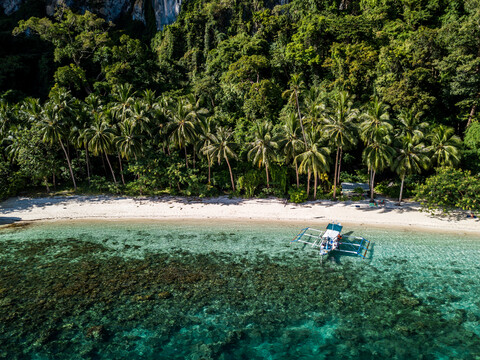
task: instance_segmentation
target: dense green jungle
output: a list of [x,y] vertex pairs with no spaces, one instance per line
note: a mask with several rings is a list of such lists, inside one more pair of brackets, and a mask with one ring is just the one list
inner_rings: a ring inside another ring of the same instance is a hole
[[51,192],[104,193],[133,195],[160,195],[213,196],[226,193],[236,196],[284,197],[298,203],[310,199],[341,199],[340,182],[370,182],[372,200],[375,194],[398,198],[419,198],[427,208],[480,210],[480,127],[478,109],[480,98],[480,0],[295,0],[283,5],[267,0],[189,0],[184,2],[177,21],[157,32],[152,8],[147,9],[145,23],[122,17],[113,24],[92,13],[60,6],[51,18],[37,1],[27,1],[15,14],[0,17],[0,197]]

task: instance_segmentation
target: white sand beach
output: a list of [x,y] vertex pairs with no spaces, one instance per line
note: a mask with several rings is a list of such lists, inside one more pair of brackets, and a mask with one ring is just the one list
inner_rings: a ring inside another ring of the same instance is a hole
[[0,224],[7,224],[21,221],[90,220],[140,219],[167,220],[193,219],[211,221],[270,221],[293,222],[307,226],[320,225],[333,221],[338,221],[344,224],[434,231],[464,233],[480,233],[480,220],[469,218],[463,213],[454,216],[433,216],[426,212],[421,212],[418,203],[405,203],[400,207],[388,200],[384,206],[370,207],[368,201],[346,202],[318,201],[301,204],[286,203],[285,200],[273,199],[247,199],[222,197],[203,199],[175,197],[160,197],[138,198],[103,196],[57,196],[40,198],[15,197],[0,203]]

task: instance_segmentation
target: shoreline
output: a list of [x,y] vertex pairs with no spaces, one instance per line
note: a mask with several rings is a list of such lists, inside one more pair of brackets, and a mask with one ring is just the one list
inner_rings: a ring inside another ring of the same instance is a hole
[[388,200],[384,206],[370,207],[369,200],[340,202],[324,200],[311,201],[301,204],[288,203],[277,198],[261,199],[247,199],[223,197],[212,198],[154,197],[137,198],[108,196],[84,196],[76,195],[35,198],[17,197],[8,199],[0,203],[0,228],[10,224],[34,222],[69,221],[180,221],[187,219],[192,221],[233,222],[283,223],[300,224],[307,226],[322,226],[331,221],[338,221],[345,225],[372,227],[385,229],[392,228],[402,230],[480,235],[480,220],[464,217],[446,217],[436,216],[420,211],[419,203],[406,203],[400,207]]

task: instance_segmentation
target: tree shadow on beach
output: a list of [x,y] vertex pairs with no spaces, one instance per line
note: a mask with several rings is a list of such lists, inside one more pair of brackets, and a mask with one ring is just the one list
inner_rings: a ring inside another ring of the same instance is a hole
[[10,225],[15,223],[21,221],[22,219],[18,217],[0,217],[0,226],[6,225]]
[[27,211],[36,208],[44,209],[50,206],[57,205],[66,205],[71,202],[80,203],[101,203],[112,200],[121,199],[126,199],[126,197],[119,197],[102,195],[96,196],[87,196],[76,195],[72,196],[64,196],[42,197],[38,198],[32,197],[18,197],[10,198],[0,203],[0,211],[5,214],[16,211]]

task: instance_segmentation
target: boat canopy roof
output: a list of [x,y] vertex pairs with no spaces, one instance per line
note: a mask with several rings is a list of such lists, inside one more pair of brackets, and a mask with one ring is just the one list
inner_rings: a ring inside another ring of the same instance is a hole
[[343,227],[341,226],[343,225],[333,223],[329,223],[331,224],[328,224],[326,229],[329,230],[331,230],[336,231],[340,233]]

